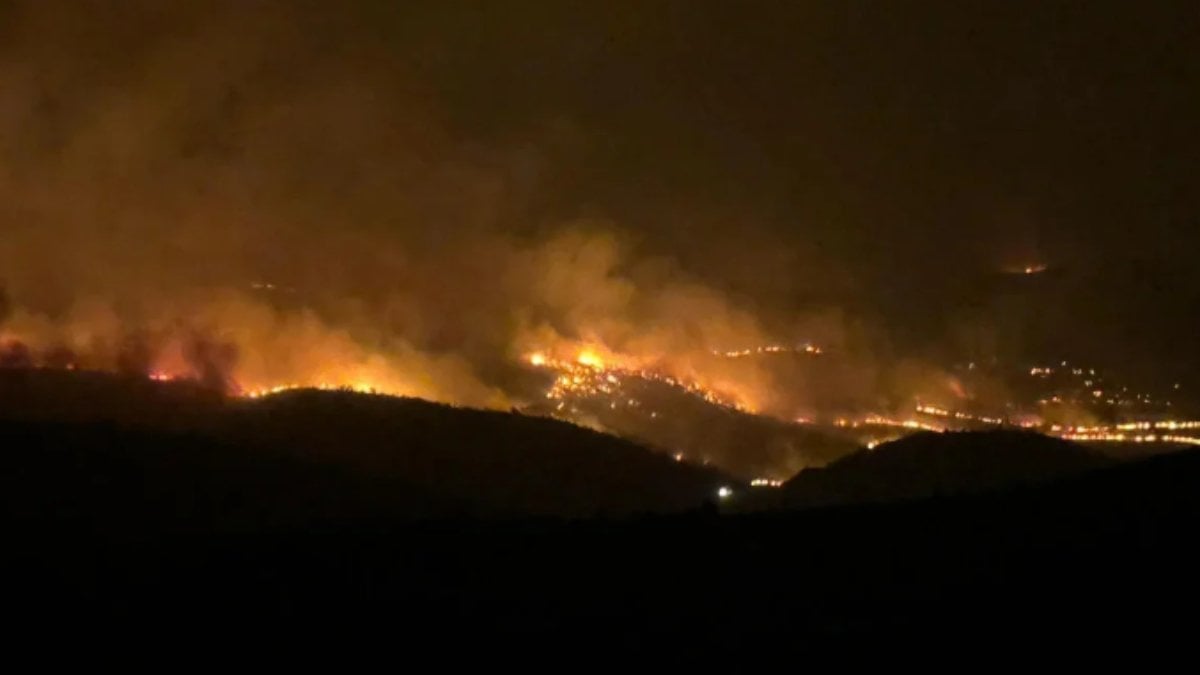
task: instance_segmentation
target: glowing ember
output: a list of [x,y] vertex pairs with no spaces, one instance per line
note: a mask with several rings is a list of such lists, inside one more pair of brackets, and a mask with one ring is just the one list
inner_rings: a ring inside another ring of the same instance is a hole
[[[751,412],[750,406],[724,393],[707,387],[694,380],[680,379],[655,368],[627,367],[617,366],[615,362],[633,360],[614,357],[602,357],[597,349],[585,348],[578,353],[574,360],[562,360],[551,357],[544,352],[535,352],[527,356],[525,360],[532,365],[556,372],[558,376],[545,394],[545,398],[562,402],[567,399],[591,398],[603,396],[615,398],[609,404],[610,408],[642,408],[642,403],[636,399],[621,395],[626,378],[637,378],[681,389],[712,404],[744,412]],[[651,410],[650,417],[657,417],[657,413]]]
[[710,353],[725,358],[734,359],[757,355],[772,354],[799,354],[818,355],[822,354],[822,349],[810,343],[806,343],[802,345],[788,346],[775,344],[737,350],[722,351],[714,350]]
[[352,392],[363,394],[376,394],[385,393],[368,384],[360,383],[345,385],[335,385],[328,383],[319,383],[315,385],[303,385],[294,383],[251,390],[242,393],[243,397],[254,399],[261,398],[290,391],[309,389],[311,390]]

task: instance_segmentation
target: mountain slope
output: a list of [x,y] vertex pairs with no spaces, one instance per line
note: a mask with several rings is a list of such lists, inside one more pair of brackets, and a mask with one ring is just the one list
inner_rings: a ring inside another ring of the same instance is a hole
[[626,441],[554,420],[457,408],[416,400],[338,392],[297,391],[257,400],[220,399],[177,385],[100,375],[30,372],[0,373],[0,448],[8,486],[7,509],[31,517],[111,512],[117,520],[143,510],[179,514],[179,524],[240,527],[243,522],[285,523],[373,516],[588,516],[681,511],[700,507],[725,480],[720,474],[650,451]]
[[919,433],[848,456],[822,468],[805,470],[786,483],[772,498],[776,506],[801,507],[851,503],[896,501],[954,494],[981,492],[1041,481],[1111,465],[1115,461],[1074,443],[1033,433],[1011,431]]

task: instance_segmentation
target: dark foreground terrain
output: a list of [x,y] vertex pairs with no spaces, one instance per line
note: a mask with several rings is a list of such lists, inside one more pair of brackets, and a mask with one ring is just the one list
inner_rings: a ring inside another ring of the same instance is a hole
[[1200,455],[1171,456],[1062,484],[1017,493],[869,508],[732,517],[704,513],[614,521],[436,521],[414,524],[367,522],[330,527],[242,532],[152,530],[118,534],[30,520],[8,525],[4,576],[6,609],[23,617],[26,626],[145,624],[186,632],[199,627],[347,627],[398,632],[407,639],[428,632],[446,635],[554,634],[563,639],[662,646],[662,640],[699,640],[704,649],[759,645],[788,650],[852,643],[925,645],[943,651],[959,641],[1008,644],[1009,650],[1038,643],[1117,638],[1124,641],[1162,639],[1191,629],[1197,596],[1195,535],[1199,512]]
[[95,373],[0,369],[0,480],[13,507],[101,523],[101,528],[139,528],[160,518],[201,527],[218,522],[222,528],[253,529],[377,517],[457,517],[506,518],[540,516],[583,517],[682,512],[697,507],[731,479],[703,466],[677,462],[666,452],[653,452],[628,441],[546,418],[459,408],[419,400],[336,391],[296,390],[257,400],[228,399],[186,383],[160,383]]
[[[439,447],[438,439],[474,439],[444,453],[450,468],[423,461],[403,465],[366,453],[353,462],[332,462],[329,448],[314,442],[303,452],[283,452],[274,444],[284,432],[263,423],[246,432],[241,411],[203,432],[90,420],[9,419],[0,424],[5,552],[2,571],[4,611],[25,632],[59,637],[117,629],[142,641],[159,634],[209,640],[233,631],[257,640],[269,634],[382,636],[397,650],[436,637],[464,646],[518,634],[534,649],[580,644],[645,647],[683,654],[719,650],[737,656],[829,650],[887,656],[903,649],[945,654],[966,648],[979,655],[1052,648],[1100,653],[1118,646],[1189,645],[1198,588],[1195,538],[1200,518],[1200,453],[1185,452],[1121,464],[1100,463],[1067,447],[1071,473],[1056,459],[1037,482],[1000,485],[982,492],[882,503],[734,515],[741,492],[719,507],[704,499],[717,477],[639,454],[638,448],[561,430],[589,459],[530,468],[532,479],[500,459],[466,483],[507,506],[481,518],[487,500],[467,499],[471,492],[403,478],[413,466],[444,477],[491,438],[508,452],[550,453],[551,448],[518,443],[509,423],[543,432],[540,420],[510,416],[474,418],[449,411],[422,410],[404,438],[426,438],[423,452]],[[328,417],[343,406],[376,404],[300,397],[272,403],[278,420],[316,419],[311,434],[324,439],[366,437]],[[562,488],[573,480],[624,492],[606,518],[583,512]],[[621,509],[671,485],[682,486],[665,509]],[[600,471],[611,462],[631,462],[633,478],[616,479]],[[570,507],[566,515],[536,516],[547,504]],[[958,437],[954,444],[996,441],[987,435]],[[444,413],[456,426],[430,423]],[[488,477],[509,487],[488,487]]]
[[775,509],[793,509],[854,504],[887,503],[934,497],[981,493],[1040,483],[1113,465],[1118,461],[1074,443],[1029,432],[992,430],[976,432],[921,432],[843,457],[824,467],[807,469],[800,472],[776,491],[766,491],[765,505]]

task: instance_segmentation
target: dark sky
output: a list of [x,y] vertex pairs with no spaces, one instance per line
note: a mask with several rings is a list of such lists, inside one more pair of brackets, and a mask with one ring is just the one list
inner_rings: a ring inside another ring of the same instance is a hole
[[412,52],[461,132],[489,139],[560,124],[577,134],[569,161],[555,166],[546,206],[567,212],[588,207],[642,232],[663,249],[752,295],[781,294],[789,302],[851,304],[880,313],[915,342],[932,337],[930,326],[992,294],[987,276],[1006,266],[1042,261],[1057,272],[1033,312],[1050,348],[1071,341],[1085,354],[1142,364],[1172,353],[1190,361],[1200,282],[1192,251],[1200,249],[1200,133],[1196,124],[1200,86],[1200,13],[1194,3],[1018,2],[688,2],[596,3],[582,9],[562,3],[438,3],[437,8],[394,17],[398,41],[421,45]]
[[922,251],[925,237],[943,237],[957,251],[986,259],[1040,249],[1052,257],[1075,258],[1112,246],[1128,254],[1130,229],[1137,229],[1148,252],[1172,251],[1196,210],[1187,181],[1198,167],[1194,96],[1200,62],[1195,11],[1143,4],[1110,11],[1100,3],[698,3],[634,3],[580,11],[548,10],[534,3],[493,3],[485,9],[440,9],[396,20],[424,46],[412,50],[456,122],[468,133],[502,135],[559,119],[586,130],[589,160],[565,177],[564,201],[640,211],[645,203],[694,205],[698,196],[773,217],[804,239],[876,262],[895,259],[893,246],[913,242],[902,251]]
[[[952,358],[1089,359],[1159,381],[1200,382],[1200,360],[1193,342],[1200,307],[1199,136],[1200,10],[1193,2],[653,2],[390,2],[69,2],[0,4],[0,72],[11,85],[0,99],[7,225],[39,222],[43,238],[64,242],[84,231],[106,245],[120,236],[94,234],[106,213],[134,240],[155,242],[153,254],[132,258],[89,243],[75,259],[116,261],[144,282],[145,259],[159,260],[152,273],[179,276],[173,255],[224,258],[195,277],[234,267],[258,274],[297,266],[353,296],[378,278],[411,280],[408,296],[440,307],[461,298],[423,277],[411,263],[329,264],[329,251],[394,227],[405,232],[396,260],[440,259],[420,246],[492,251],[490,241],[461,234],[486,221],[488,231],[535,239],[583,217],[605,222],[631,240],[641,259],[658,257],[763,316],[768,329],[794,314],[837,315],[895,353]],[[1002,270],[1034,263],[1049,265],[1043,275],[1017,279]],[[443,344],[468,328],[438,325],[426,343]],[[11,260],[31,260],[26,239],[10,237]],[[469,312],[489,317],[501,314],[483,303]],[[87,221],[87,227],[54,229],[68,219]]]

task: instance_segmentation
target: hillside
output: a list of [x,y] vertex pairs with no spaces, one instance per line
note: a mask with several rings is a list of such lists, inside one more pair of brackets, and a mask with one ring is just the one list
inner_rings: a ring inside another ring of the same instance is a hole
[[1010,431],[919,433],[844,457],[824,467],[802,471],[772,494],[763,496],[772,506],[790,508],[873,502],[885,502],[988,491],[1042,481],[1112,465],[1115,460],[1073,443],[1028,432]]
[[543,399],[528,408],[528,412],[565,419],[612,433],[649,447],[660,448],[672,454],[679,453],[690,461],[711,464],[746,481],[757,477],[786,478],[809,466],[819,466],[855,451],[860,445],[835,428],[793,423],[765,415],[748,413],[706,398],[677,384],[628,372],[613,375],[607,371],[577,369],[573,372],[583,379],[585,384],[557,391],[555,399],[545,399],[538,393],[530,398]]
[[10,512],[29,516],[96,513],[133,514],[142,511],[177,514],[179,524],[240,527],[248,523],[289,523],[369,517],[452,516],[585,516],[684,511],[702,506],[725,480],[715,471],[680,462],[625,441],[551,419],[456,408],[417,400],[338,392],[296,391],[258,400],[221,399],[187,386],[88,373],[9,371],[0,373],[0,435]]
[[213,433],[248,447],[283,448],[308,461],[341,464],[377,477],[394,477],[465,504],[477,504],[479,515],[558,515],[581,516],[680,511],[695,508],[712,498],[726,479],[715,471],[678,461],[621,439],[551,419],[496,412],[462,409],[416,400],[336,392],[296,391],[257,401],[235,403],[216,420]]
[[40,528],[10,539],[12,550],[1,565],[9,610],[20,616],[52,622],[58,636],[74,621],[88,633],[113,623],[206,635],[213,625],[248,629],[255,639],[273,633],[292,641],[300,630],[345,629],[394,633],[402,625],[405,638],[452,635],[454,640],[552,636],[562,644],[651,649],[745,652],[749,646],[858,653],[866,643],[890,656],[916,651],[978,656],[978,648],[1056,649],[1077,655],[1098,645],[1190,644],[1185,609],[1200,599],[1195,571],[1200,558],[1192,536],[1200,512],[1200,452],[1188,451],[1019,488],[894,504],[722,517],[693,515],[609,521],[535,521],[410,523],[264,536],[186,536],[148,540],[65,536],[61,528]]
[[[85,631],[124,622],[189,629],[231,623],[289,631],[295,626],[357,625],[392,628],[399,607],[433,634],[494,635],[510,631],[655,645],[662,636],[685,635],[709,648],[739,649],[746,644],[907,647],[937,635],[938,643],[966,646],[1009,636],[1011,625],[1060,645],[1117,630],[1128,637],[1130,615],[1145,634],[1171,628],[1167,601],[1187,604],[1200,597],[1193,571],[1200,560],[1190,538],[1200,511],[1200,451],[1116,464],[1068,442],[1014,432],[920,434],[797,476],[784,488],[759,493],[789,497],[784,508],[837,499],[896,503],[735,515],[696,508],[721,477],[616,439],[548,419],[456,409],[424,402],[332,392],[297,391],[257,401],[198,399],[199,392],[101,377],[46,380],[25,372],[26,388],[9,381],[1,391],[26,396],[0,411],[0,509],[10,553],[0,566],[11,611],[63,627],[63,606]],[[48,393],[74,414],[66,421],[36,420],[37,396]],[[539,515],[636,514],[644,510],[666,514],[612,520],[520,518]],[[104,400],[90,409],[71,381]],[[158,411],[139,423],[136,406]]]

